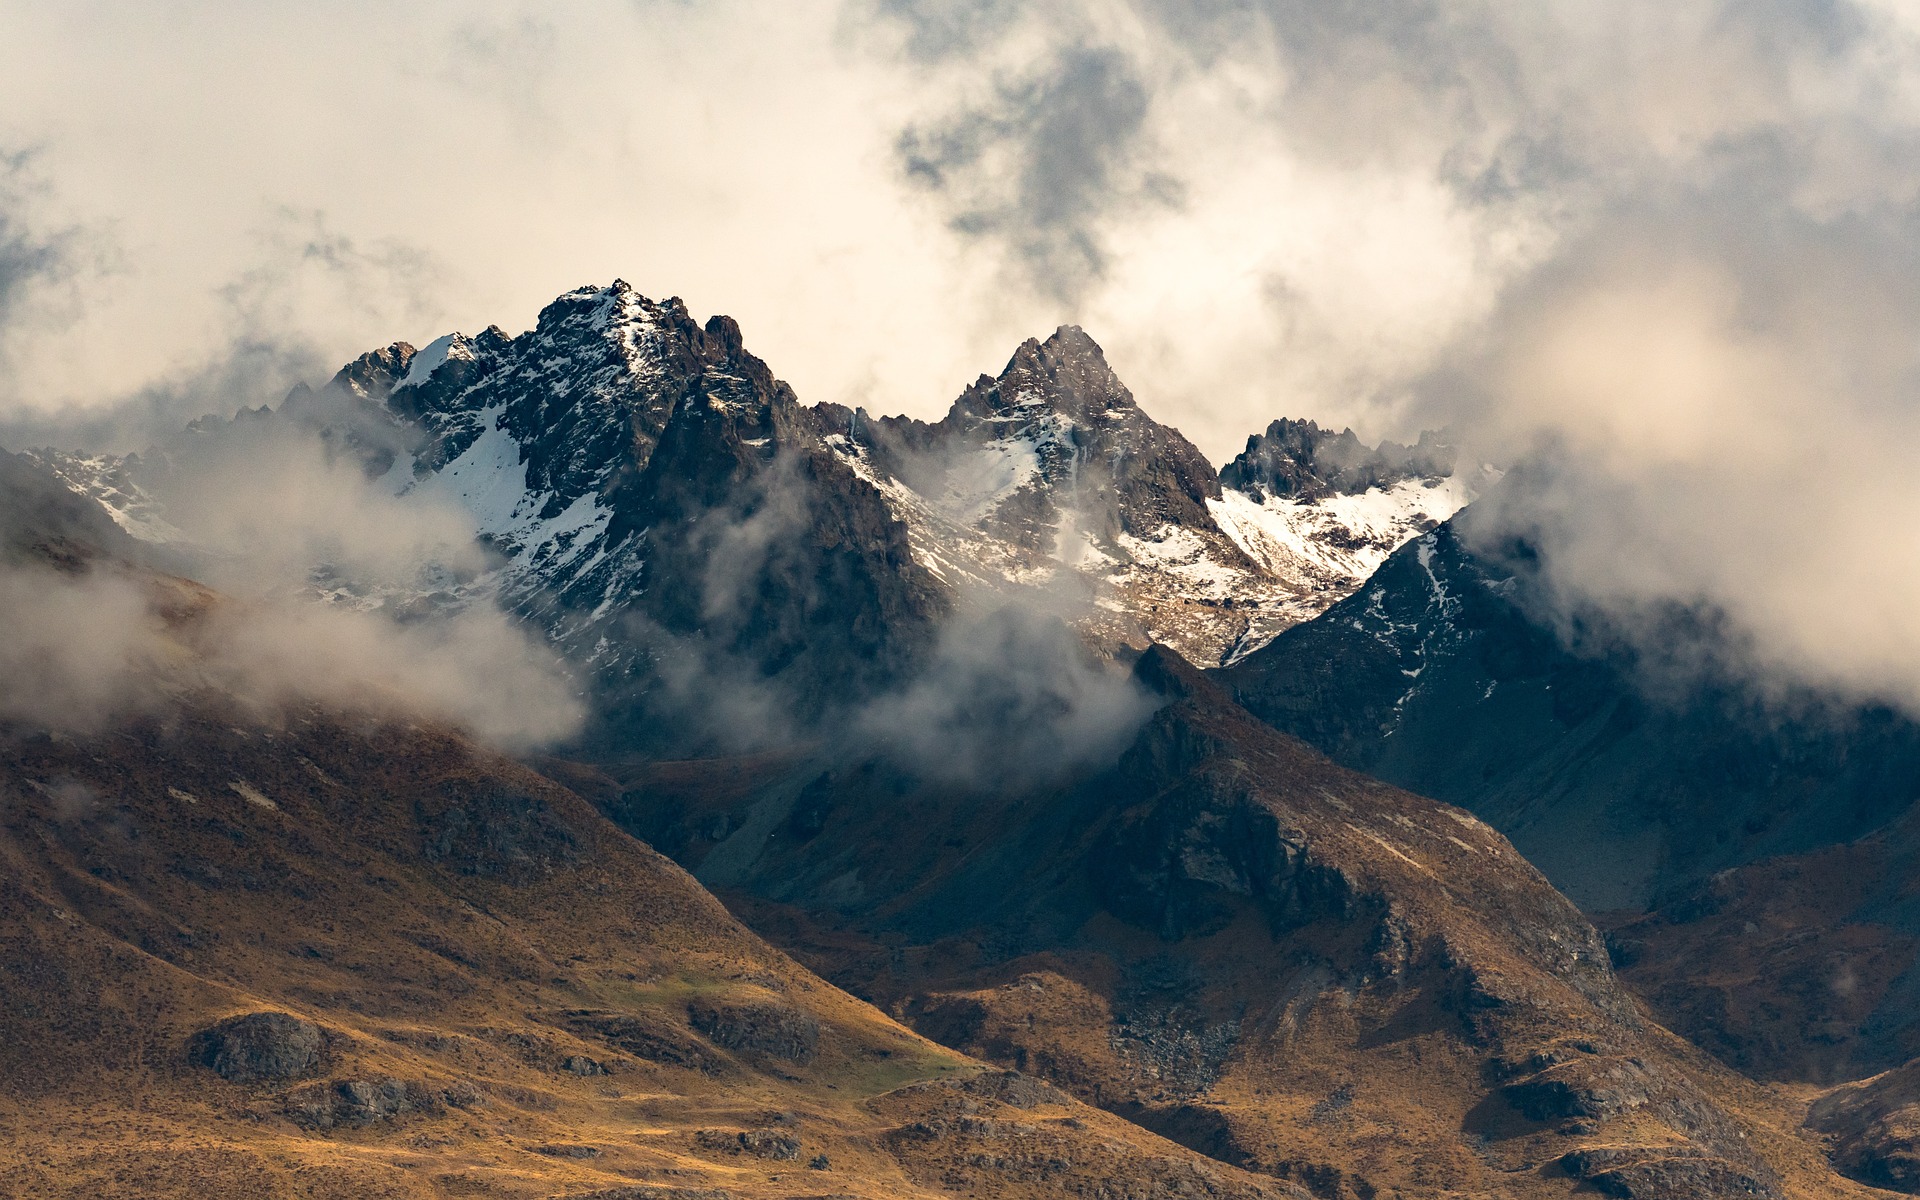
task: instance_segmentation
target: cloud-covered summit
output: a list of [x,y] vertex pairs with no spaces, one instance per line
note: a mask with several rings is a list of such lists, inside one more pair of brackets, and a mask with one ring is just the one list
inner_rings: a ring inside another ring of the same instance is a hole
[[[1095,332],[1134,391],[1218,462],[1277,416],[1307,417],[1373,441],[1447,426],[1482,460],[1552,459],[1555,491],[1535,499],[1552,569],[1568,590],[1621,609],[1670,599],[1719,606],[1753,632],[1765,661],[1883,691],[1920,672],[1917,582],[1885,569],[1888,540],[1920,507],[1896,448],[1911,441],[1915,304],[1908,287],[1920,184],[1920,21],[1891,0],[1744,4],[1338,4],[1317,0],[825,0],[797,5],[597,3],[551,12],[502,3],[249,11],[191,3],[165,21],[136,8],[89,20],[42,6],[10,5],[0,61],[1,145],[34,151],[0,191],[7,355],[0,376],[0,444],[36,444],[75,428],[101,440],[187,412],[271,402],[290,381],[369,345],[532,315],[566,285],[615,273],[742,318],[801,398],[933,418],[976,367],[1033,330],[1074,322]],[[1827,596],[1864,597],[1836,624]]]

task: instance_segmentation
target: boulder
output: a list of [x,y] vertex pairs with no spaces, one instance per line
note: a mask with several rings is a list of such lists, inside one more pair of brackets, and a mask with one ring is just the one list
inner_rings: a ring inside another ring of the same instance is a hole
[[227,1018],[195,1034],[188,1048],[191,1061],[196,1065],[207,1068],[231,1082],[245,1084],[294,1078],[307,1074],[318,1066],[324,1050],[325,1035],[317,1025],[281,1011],[262,1011]]
[[821,1028],[811,1016],[775,1002],[721,1003],[698,1001],[688,1007],[690,1024],[714,1044],[730,1050],[753,1052],[799,1064],[813,1061]]

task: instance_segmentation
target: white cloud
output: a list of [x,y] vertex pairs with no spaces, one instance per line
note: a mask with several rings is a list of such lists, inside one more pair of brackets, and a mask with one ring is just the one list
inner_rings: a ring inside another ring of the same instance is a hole
[[[1395,436],[1454,420],[1505,454],[1552,446],[1559,476],[1567,586],[1720,603],[1799,669],[1868,657],[1851,646],[1919,644],[1920,581],[1886,575],[1888,535],[1920,513],[1895,447],[1911,444],[1916,310],[1902,281],[1920,232],[1920,23],[1895,0],[1494,4],[1291,0],[847,0],[373,6],[48,5],[0,0],[0,145],[33,146],[42,191],[9,199],[15,229],[84,231],[112,247],[65,324],[14,311],[0,405],[11,417],[218,382],[221,403],[370,346],[498,322],[515,329],[562,289],[615,276],[741,318],[750,343],[803,397],[931,416],[1020,339],[1071,319],[1092,331],[1151,412],[1184,428],[1216,460],[1276,415],[1306,415]],[[1858,596],[1858,626],[1843,636],[1813,615],[1836,593]],[[1848,671],[1864,687],[1920,667],[1900,652],[1895,671]]]

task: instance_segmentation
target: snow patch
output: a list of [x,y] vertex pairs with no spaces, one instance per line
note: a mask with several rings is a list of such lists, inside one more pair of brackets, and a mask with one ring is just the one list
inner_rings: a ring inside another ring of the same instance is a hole
[[471,358],[471,353],[466,349],[464,336],[457,332],[443,335],[415,353],[410,361],[407,374],[396,387],[395,391],[424,384],[450,357]]

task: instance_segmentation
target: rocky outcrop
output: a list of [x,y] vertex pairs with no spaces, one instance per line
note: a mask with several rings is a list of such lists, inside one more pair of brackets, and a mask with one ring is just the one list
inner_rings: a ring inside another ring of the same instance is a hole
[[622,1012],[598,1010],[575,1010],[562,1013],[558,1023],[580,1036],[595,1039],[643,1061],[696,1070],[711,1076],[719,1075],[726,1069],[722,1059],[675,1023],[654,1011]]
[[1432,432],[1423,432],[1416,444],[1409,446],[1386,441],[1373,448],[1363,444],[1350,428],[1335,433],[1309,420],[1283,419],[1273,421],[1264,433],[1250,436],[1245,450],[1220,471],[1221,484],[1243,491],[1259,502],[1270,496],[1309,500],[1336,493],[1361,493],[1410,480],[1438,481],[1453,475],[1458,451]]
[[694,1144],[702,1149],[723,1154],[745,1154],[753,1157],[785,1162],[796,1161],[801,1155],[801,1142],[791,1134],[777,1129],[758,1128],[749,1130],[733,1131],[710,1129],[697,1131]]
[[446,784],[435,801],[422,803],[423,841],[421,851],[424,860],[467,874],[499,877],[522,883],[550,875],[558,868],[580,857],[580,835],[539,797],[508,792],[485,785],[469,785],[463,781]]
[[291,1079],[313,1072],[320,1064],[325,1048],[325,1035],[318,1025],[284,1012],[263,1011],[229,1017],[195,1034],[189,1046],[189,1058],[197,1065],[209,1069],[230,1082],[244,1084]]
[[1808,1109],[1807,1128],[1827,1138],[1833,1163],[1846,1175],[1870,1186],[1920,1196],[1920,1062],[1915,1062],[1864,1082],[1838,1088],[1817,1099]]
[[1667,1200],[1671,1197],[1726,1200],[1747,1196],[1768,1200],[1781,1196],[1776,1181],[1751,1169],[1690,1148],[1599,1147],[1573,1152],[1560,1161],[1570,1175],[1590,1184],[1602,1194],[1626,1200]]
[[697,1001],[688,1007],[689,1019],[693,1026],[716,1045],[731,1050],[765,1055],[792,1063],[808,1063],[814,1058],[820,1039],[820,1023],[805,1014],[777,1002],[727,1003]]
[[[1154,647],[1133,666],[1133,679],[1160,702],[1116,762],[1044,791],[948,789],[894,768],[797,761],[756,790],[724,777],[707,794],[684,784],[675,791],[677,820],[702,834],[673,840],[696,873],[711,852],[760,926],[938,1040],[1049,1083],[1218,1160],[1343,1197],[1450,1190],[1463,1195],[1550,1196],[1567,1155],[1605,1145],[1634,1153],[1590,1172],[1597,1185],[1646,1189],[1685,1175],[1705,1198],[1771,1194],[1777,1170],[1751,1148],[1754,1125],[1720,1098],[1726,1077],[1674,1053],[1671,1039],[1647,1025],[1615,977],[1600,934],[1495,832],[1467,813],[1351,773],[1257,720],[1178,655]],[[985,1123],[919,1121],[897,1136],[931,1148],[953,1137],[1002,1138],[1009,1118]]]
[[437,1086],[421,1081],[405,1081],[391,1077],[339,1079],[295,1089],[284,1097],[284,1111],[289,1120],[306,1130],[327,1131],[342,1127],[361,1127],[393,1121],[410,1115],[439,1116],[449,1107],[466,1108],[478,1103],[478,1095],[470,1085]]

